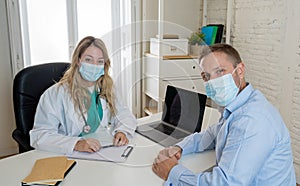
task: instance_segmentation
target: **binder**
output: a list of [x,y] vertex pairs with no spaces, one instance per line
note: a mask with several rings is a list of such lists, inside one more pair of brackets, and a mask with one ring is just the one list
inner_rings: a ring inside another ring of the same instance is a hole
[[214,43],[221,43],[222,41],[223,34],[224,26],[223,24],[210,24],[206,26],[216,26],[217,27],[217,31],[216,38]]
[[204,34],[204,38],[205,42],[207,45],[211,45],[215,43],[218,27],[216,26],[205,26],[201,28],[201,32]]

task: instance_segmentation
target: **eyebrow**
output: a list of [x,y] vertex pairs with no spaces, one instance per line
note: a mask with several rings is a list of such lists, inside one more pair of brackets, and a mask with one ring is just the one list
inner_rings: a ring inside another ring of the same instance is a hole
[[[216,66],[218,67],[214,67],[212,70],[212,71],[217,69],[221,67],[222,66]],[[205,72],[204,70],[203,72]]]
[[83,57],[89,57],[93,58],[93,56],[87,54]]
[[[90,57],[94,59],[94,57],[88,54],[83,57]],[[97,58],[97,60],[102,59],[100,60],[104,59],[104,56],[102,57]]]
[[215,70],[223,67],[220,66],[218,66],[214,68],[211,70]]

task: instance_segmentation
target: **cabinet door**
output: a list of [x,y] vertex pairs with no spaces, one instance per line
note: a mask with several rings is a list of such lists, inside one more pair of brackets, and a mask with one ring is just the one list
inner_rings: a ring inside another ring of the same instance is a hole
[[160,94],[164,100],[165,94],[165,93],[167,85],[171,85],[177,87],[185,89],[192,91],[199,92],[206,95],[203,83],[203,80],[199,78],[200,79],[187,79],[181,80],[163,79],[162,81],[160,90]]
[[157,101],[159,101],[160,96],[159,93],[159,79],[156,77],[151,76],[147,76],[145,77],[144,78],[144,93],[153,99]]
[[161,60],[160,63],[160,74],[162,78],[177,78],[181,79],[183,77],[195,77],[200,78],[200,74],[201,72],[198,63],[198,59],[184,59],[180,60]]
[[160,62],[158,57],[146,56],[144,57],[143,58],[143,70],[144,68],[143,72],[145,76],[154,76],[159,77],[159,62]]

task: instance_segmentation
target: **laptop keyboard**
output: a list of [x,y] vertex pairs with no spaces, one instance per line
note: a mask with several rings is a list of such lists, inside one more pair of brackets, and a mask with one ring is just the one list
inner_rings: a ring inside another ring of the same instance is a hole
[[167,125],[161,124],[157,125],[159,126],[154,127],[155,129],[160,131],[177,139],[183,138],[187,136],[188,134],[175,128],[171,127]]

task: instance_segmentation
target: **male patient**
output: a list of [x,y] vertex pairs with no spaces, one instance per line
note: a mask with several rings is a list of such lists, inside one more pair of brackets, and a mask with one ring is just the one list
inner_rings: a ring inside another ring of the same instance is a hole
[[[199,133],[195,133],[187,137],[177,144],[160,151],[152,166],[153,172],[166,181],[164,185],[170,185],[174,186],[181,185],[240,185],[263,186],[276,185],[295,186],[296,182],[289,133],[278,111],[269,103],[261,92],[253,88],[251,84],[245,81],[245,66],[238,53],[232,46],[225,44],[215,44],[206,49],[200,59],[201,75],[204,81],[207,96],[211,98],[215,103],[224,108],[220,122],[210,127],[205,131]],[[177,162],[182,155],[197,152],[201,152],[210,149],[215,149],[216,157],[216,165],[211,172],[202,172],[195,174]]]

